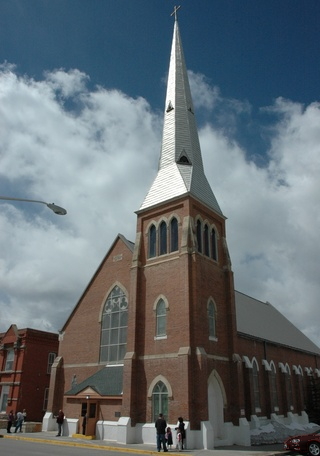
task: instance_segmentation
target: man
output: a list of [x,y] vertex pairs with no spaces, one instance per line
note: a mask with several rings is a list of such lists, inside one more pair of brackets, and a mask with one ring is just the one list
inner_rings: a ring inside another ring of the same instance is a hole
[[62,435],[62,431],[64,419],[64,414],[62,410],[60,408],[59,413],[57,417],[57,421],[56,419],[58,426],[58,432],[57,436],[61,436]]
[[159,453],[161,449],[161,442],[162,444],[164,453],[165,452],[167,452],[166,442],[165,435],[167,425],[162,413],[160,413],[158,418],[155,423],[156,430],[157,434],[157,449]]
[[19,432],[22,432],[22,426],[24,419],[24,417],[22,412],[17,412],[16,419],[15,433],[17,433],[19,429]]

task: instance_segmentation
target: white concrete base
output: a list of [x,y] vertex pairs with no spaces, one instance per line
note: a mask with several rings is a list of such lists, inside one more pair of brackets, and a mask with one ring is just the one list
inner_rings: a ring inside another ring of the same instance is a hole
[[[240,418],[238,427],[230,423],[224,423],[222,427],[222,432],[219,438],[215,438],[212,424],[208,421],[202,422],[200,430],[190,430],[190,426],[189,422],[185,421],[186,435],[185,447],[190,450],[197,449],[204,449],[209,450],[222,446],[230,446],[234,445],[251,446],[251,432],[269,423],[276,422],[287,424],[295,423],[303,425],[309,423],[307,414],[303,413],[300,415],[288,413],[286,417],[281,417],[275,414],[272,415],[269,420],[265,417],[252,416],[249,423],[246,418]],[[156,446],[156,433],[154,423],[137,424],[134,428],[131,425],[131,421],[130,417],[122,417],[117,421],[109,421],[99,420],[96,425],[96,439],[105,441],[123,444],[144,444]],[[63,435],[71,436],[78,433],[79,419],[66,418],[63,427]],[[50,412],[47,412],[43,418],[42,431],[48,431],[57,430],[57,425],[56,420]],[[168,423],[173,432],[173,448],[176,448],[176,423],[172,424]]]

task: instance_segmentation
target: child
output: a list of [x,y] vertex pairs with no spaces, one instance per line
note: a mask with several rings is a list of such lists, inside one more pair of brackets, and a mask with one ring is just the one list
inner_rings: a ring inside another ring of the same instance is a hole
[[177,432],[176,439],[177,437],[177,447],[178,451],[181,451],[182,449],[182,435],[179,429]]
[[171,428],[169,427],[168,426],[166,432],[165,436],[167,445],[168,446],[170,450],[173,444]]

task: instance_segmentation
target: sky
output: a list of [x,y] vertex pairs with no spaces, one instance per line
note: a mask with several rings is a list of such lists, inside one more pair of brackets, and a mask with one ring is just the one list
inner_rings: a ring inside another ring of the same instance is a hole
[[177,15],[189,75],[206,175],[227,221],[227,238],[237,290],[264,302],[268,301],[319,346],[320,248],[319,236],[320,224],[319,182],[320,166],[320,67],[319,60],[320,26],[320,2],[316,0],[197,0],[64,0],[0,0],[0,195],[55,203],[67,209],[67,216],[54,215],[44,204],[0,201],[0,331],[6,331],[11,324],[53,332],[60,330],[119,232],[131,241],[135,241],[136,215],[156,175],[161,143],[166,84],[172,38],[174,5],[182,5]]

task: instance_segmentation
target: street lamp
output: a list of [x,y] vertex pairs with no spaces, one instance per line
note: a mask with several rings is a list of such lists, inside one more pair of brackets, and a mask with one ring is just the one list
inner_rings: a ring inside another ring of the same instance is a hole
[[44,204],[56,214],[59,215],[66,215],[67,213],[66,209],[63,208],[54,204],[55,203],[47,203],[43,201],[27,199],[17,198],[12,197],[0,196],[0,200],[20,201],[24,202],[39,203]]

